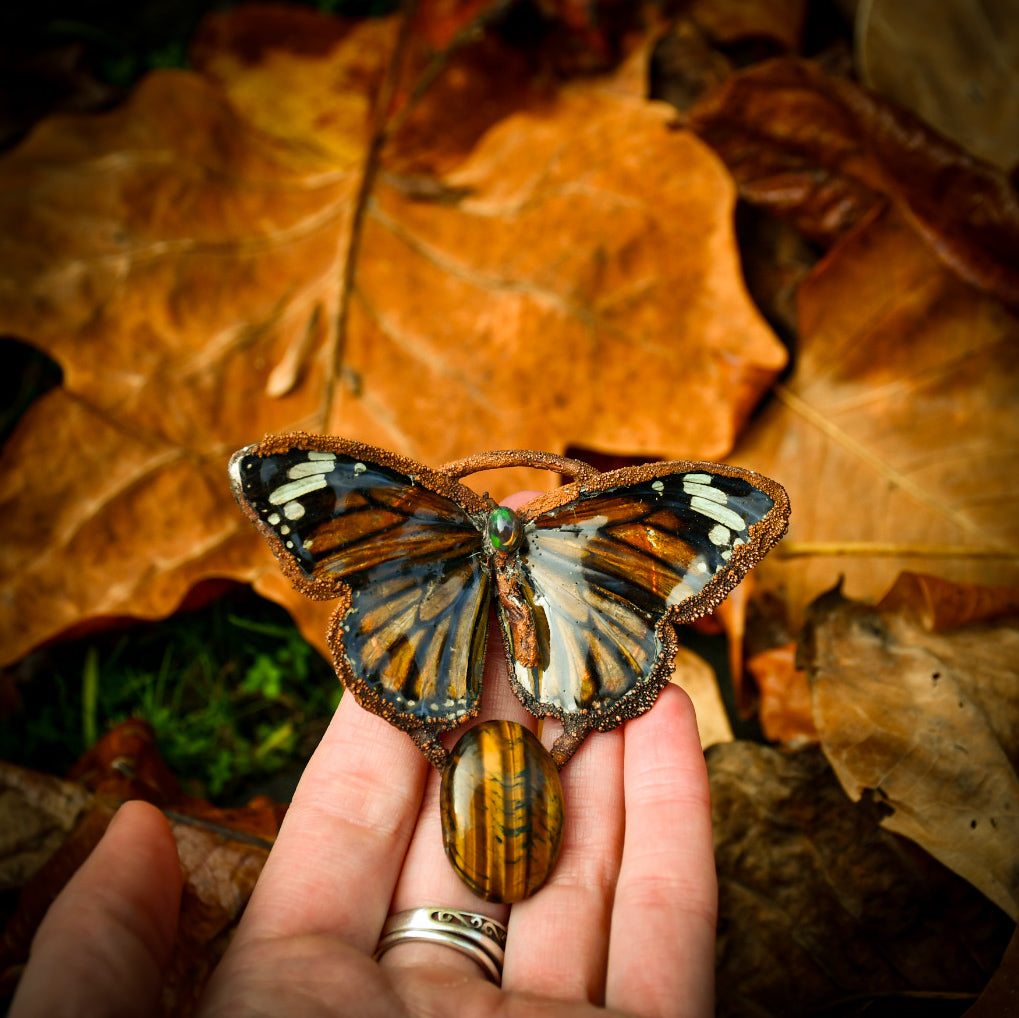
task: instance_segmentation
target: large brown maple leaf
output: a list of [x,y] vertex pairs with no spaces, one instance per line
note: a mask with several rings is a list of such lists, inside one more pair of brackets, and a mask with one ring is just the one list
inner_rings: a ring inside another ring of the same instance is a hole
[[342,23],[310,12],[252,8],[214,18],[196,45],[197,72],[156,72],[143,81],[125,106],[105,115],[49,119],[0,163],[0,329],[45,349],[63,367],[64,383],[34,404],[2,453],[0,500],[6,523],[0,538],[0,641],[4,663],[97,616],[163,616],[204,578],[245,580],[289,607],[319,643],[325,609],[292,593],[231,499],[224,469],[230,451],[271,431],[302,428],[343,434],[435,464],[487,448],[537,447],[561,453],[570,444],[631,454],[717,458],[729,450],[741,425],[784,363],[786,355],[745,295],[731,229],[733,188],[721,164],[695,136],[674,128],[669,108],[622,88],[633,75],[538,90],[521,77],[519,57],[484,38],[482,55],[459,50],[424,92],[407,79],[425,60],[399,44],[394,22]]

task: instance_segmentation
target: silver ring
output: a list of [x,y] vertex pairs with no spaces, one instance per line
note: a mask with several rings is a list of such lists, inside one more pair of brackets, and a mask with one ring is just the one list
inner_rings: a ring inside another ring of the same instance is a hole
[[500,986],[507,933],[506,926],[482,914],[437,907],[423,907],[397,913],[387,920],[373,958],[377,960],[387,951],[400,942],[411,941],[436,943],[453,949],[470,958],[481,967],[488,979]]

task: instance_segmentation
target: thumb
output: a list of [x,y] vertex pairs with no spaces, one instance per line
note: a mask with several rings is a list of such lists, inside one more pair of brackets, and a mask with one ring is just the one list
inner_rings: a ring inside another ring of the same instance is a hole
[[9,1018],[80,1016],[107,1018],[157,1013],[164,972],[174,943],[182,881],[174,838],[167,820],[157,808],[140,800],[122,804],[98,845],[51,906],[33,941],[30,956],[9,1011]]

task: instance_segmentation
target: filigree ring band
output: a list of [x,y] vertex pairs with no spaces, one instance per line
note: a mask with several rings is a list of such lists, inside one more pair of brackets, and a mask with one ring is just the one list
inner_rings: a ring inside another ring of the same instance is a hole
[[496,985],[500,986],[507,933],[505,925],[481,914],[438,907],[423,907],[400,912],[390,917],[384,925],[381,937],[373,957],[377,960],[398,943],[411,941],[436,943],[451,948],[468,957],[481,967],[487,978]]

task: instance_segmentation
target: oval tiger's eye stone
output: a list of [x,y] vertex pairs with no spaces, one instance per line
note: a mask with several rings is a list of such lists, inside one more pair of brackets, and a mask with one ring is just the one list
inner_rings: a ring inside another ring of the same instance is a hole
[[445,851],[455,871],[475,893],[489,901],[511,903],[528,897],[544,884],[557,862],[562,843],[564,814],[561,781],[551,756],[532,733],[513,721],[489,720],[469,729],[457,743],[441,776],[441,816]]
[[490,513],[488,520],[488,528],[489,538],[494,549],[499,552],[512,552],[519,546],[522,536],[522,528],[520,520],[516,513],[507,507],[498,507]]

